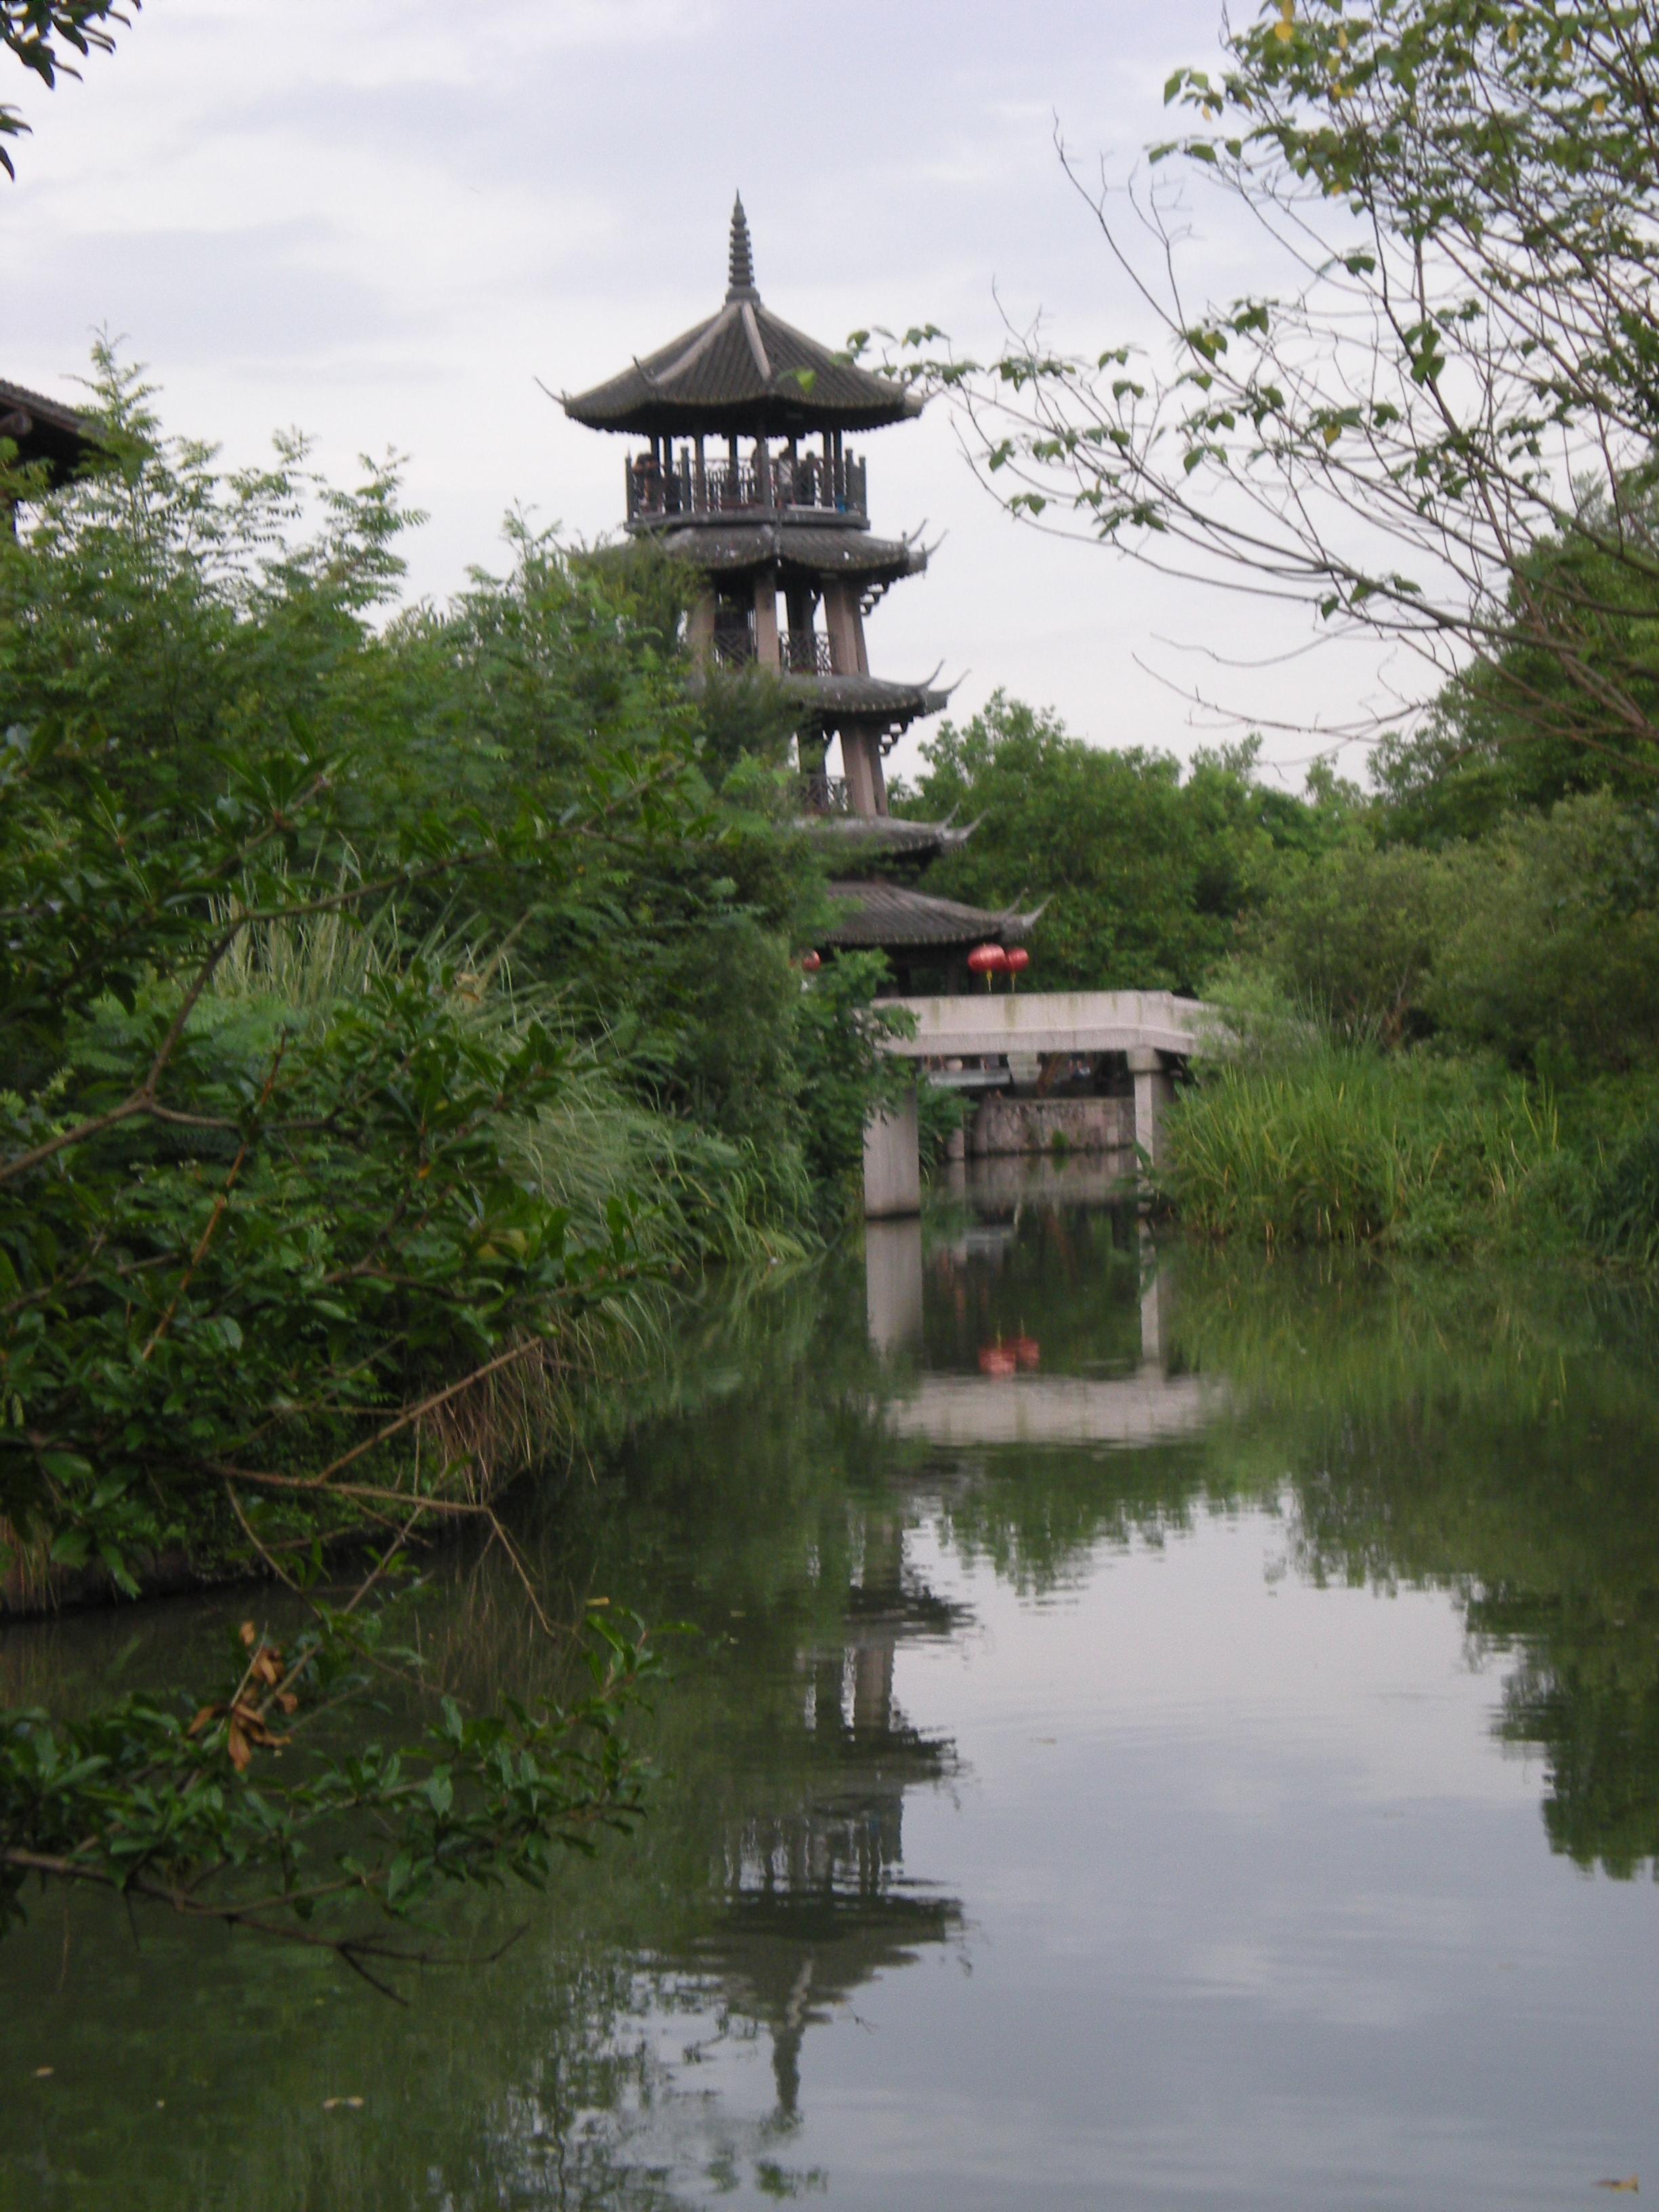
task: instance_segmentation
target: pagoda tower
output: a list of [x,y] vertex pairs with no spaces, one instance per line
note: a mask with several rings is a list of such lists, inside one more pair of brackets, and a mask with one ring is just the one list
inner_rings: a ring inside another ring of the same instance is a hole
[[[933,969],[989,936],[1021,937],[1033,917],[988,912],[924,896],[893,877],[965,837],[966,830],[890,817],[883,763],[906,727],[944,707],[949,696],[927,681],[897,681],[872,674],[864,627],[869,612],[893,583],[926,570],[927,554],[915,536],[885,540],[870,531],[866,463],[846,441],[915,417],[922,403],[890,381],[860,368],[773,314],[760,301],[746,217],[739,197],[732,214],[728,289],[719,312],[605,383],[562,403],[573,421],[634,441],[626,467],[626,529],[694,567],[702,582],[689,622],[690,649],[702,664],[770,672],[798,702],[797,745],[806,804],[825,839],[878,872],[867,881],[832,883],[839,920],[827,943],[885,949],[904,982],[916,966]],[[841,779],[828,775],[828,749],[839,743]]]

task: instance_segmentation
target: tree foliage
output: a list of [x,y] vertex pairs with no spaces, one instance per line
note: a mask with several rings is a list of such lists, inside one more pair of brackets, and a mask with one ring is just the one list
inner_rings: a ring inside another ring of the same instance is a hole
[[[1177,69],[1165,92],[1188,127],[1152,152],[1127,216],[1083,185],[1109,253],[1163,331],[1164,360],[1117,343],[1087,359],[1055,353],[1036,331],[983,364],[938,354],[933,331],[910,332],[910,374],[955,393],[973,418],[983,473],[1014,513],[1123,545],[1157,567],[1307,605],[1330,629],[1363,631],[1423,655],[1433,692],[1478,653],[1486,659],[1488,702],[1533,735],[1611,750],[1657,771],[1650,615],[1659,576],[1652,495],[1659,364],[1650,289],[1659,172],[1659,21],[1651,0],[1279,0],[1224,36],[1218,70]],[[1283,275],[1278,287],[1224,298],[1194,259],[1187,192],[1211,189],[1252,224]]]
[[[447,1880],[537,1871],[546,1845],[628,1810],[630,1786],[609,1717],[639,1672],[637,1639],[612,1644],[595,1705],[465,1715],[392,1741],[372,1773],[331,1723],[279,1786],[266,1772],[294,1698],[329,1711],[385,1675],[390,1643],[366,1648],[392,1569],[437,1528],[472,1520],[511,1550],[495,1500],[505,1480],[548,1450],[565,1376],[642,1319],[640,1285],[750,1237],[796,1249],[846,1162],[843,1123],[879,1091],[865,977],[813,997],[791,963],[820,895],[786,814],[774,697],[700,695],[680,655],[672,582],[648,561],[570,553],[515,524],[507,574],[477,573],[452,607],[395,610],[404,510],[388,469],[344,491],[316,479],[296,440],[265,470],[226,474],[208,449],[163,437],[143,385],[104,350],[97,369],[102,463],[0,542],[0,1526],[10,1598],[82,1581],[134,1592],[166,1561],[195,1573],[264,1571],[295,1585],[309,1625],[250,1646],[252,1675],[183,1703],[156,1692],[86,1719],[13,1714],[0,1729],[0,1890],[32,1872],[290,1930],[307,1900],[411,1906]],[[313,1837],[340,1835],[320,1889],[301,1868]],[[361,1957],[360,1928],[326,1939]]]
[[[83,58],[114,49],[114,27],[126,28],[143,3],[138,0],[0,0],[0,48],[34,75],[47,89],[54,88],[60,76],[77,76],[79,72],[65,57],[65,48]],[[13,106],[0,103],[0,166],[15,179],[15,167],[4,140],[27,133],[30,127]]]

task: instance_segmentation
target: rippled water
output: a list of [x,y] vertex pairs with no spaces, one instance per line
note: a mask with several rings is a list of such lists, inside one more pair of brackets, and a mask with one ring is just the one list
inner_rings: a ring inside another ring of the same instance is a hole
[[[848,2208],[1558,2206],[1608,2202],[1599,2180],[1659,2176],[1659,1327],[1640,1297],[1483,1274],[1297,1266],[1151,1248],[1135,1224],[1052,1177],[993,1184],[790,1281],[732,1286],[689,1319],[678,1354],[594,1438],[590,1465],[526,1501],[526,1538],[569,1598],[599,1590],[699,1625],[649,1728],[669,1775],[641,1838],[565,1869],[550,1898],[477,1908],[463,1932],[477,1944],[529,1923],[496,1966],[426,1973],[400,2011],[320,1960],[148,1921],[55,1904],[0,1950],[0,2205],[21,2208],[651,2207],[816,2195]],[[190,1604],[9,1632],[0,1654],[9,1697],[154,1670],[221,1632],[228,1606]],[[520,1682],[531,1648],[511,1584],[458,1563],[437,1625],[471,1687]]]

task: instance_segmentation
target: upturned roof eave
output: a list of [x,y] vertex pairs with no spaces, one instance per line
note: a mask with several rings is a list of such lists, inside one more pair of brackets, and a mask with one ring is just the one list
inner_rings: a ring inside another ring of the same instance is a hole
[[926,403],[917,396],[862,368],[766,310],[752,289],[730,295],[716,313],[597,386],[561,398],[567,416],[591,428],[635,435],[689,432],[787,434],[820,428],[865,430],[916,418]]
[[990,939],[1021,941],[1040,917],[1041,908],[1028,914],[1015,908],[986,911],[884,882],[835,881],[826,887],[840,912],[819,941],[850,949],[863,946],[882,949],[948,951]]
[[[839,573],[865,582],[895,581],[927,571],[927,550],[914,539],[878,539],[869,536],[866,520],[806,513],[796,520],[784,511],[766,520],[735,522],[728,516],[694,517],[690,526],[655,524],[647,526],[629,526],[630,535],[657,543],[672,557],[708,571],[736,574],[771,566],[817,576]],[[848,520],[857,521],[858,528],[847,528]]]

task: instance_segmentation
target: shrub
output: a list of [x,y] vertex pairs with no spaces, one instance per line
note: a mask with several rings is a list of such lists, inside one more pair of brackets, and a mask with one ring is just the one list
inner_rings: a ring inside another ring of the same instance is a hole
[[1424,994],[1435,954],[1438,918],[1444,895],[1444,867],[1433,855],[1409,849],[1382,849],[1356,837],[1284,878],[1249,938],[1250,949],[1285,994],[1354,1037],[1372,1036],[1391,1045],[1424,1027]]

